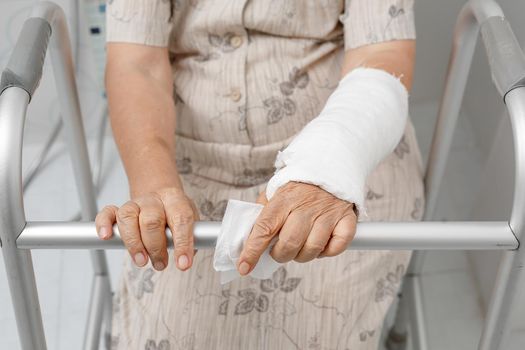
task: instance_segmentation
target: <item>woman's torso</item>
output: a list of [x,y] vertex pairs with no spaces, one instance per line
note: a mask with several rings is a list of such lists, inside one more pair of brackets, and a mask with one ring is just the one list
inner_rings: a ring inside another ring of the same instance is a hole
[[177,157],[181,172],[190,171],[205,178],[238,186],[247,186],[264,182],[272,175],[275,156],[306,123],[318,115],[328,97],[339,81],[343,50],[343,28],[340,20],[344,7],[343,1],[232,1],[222,1],[201,3],[193,1],[174,1],[173,27],[169,45],[174,74],[175,98],[177,109]]

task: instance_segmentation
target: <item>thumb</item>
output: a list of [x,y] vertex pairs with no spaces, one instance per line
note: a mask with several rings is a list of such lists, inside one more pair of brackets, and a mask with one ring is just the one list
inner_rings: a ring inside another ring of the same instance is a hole
[[260,204],[265,205],[268,203],[268,200],[266,196],[266,190],[262,190],[256,200],[256,203]]

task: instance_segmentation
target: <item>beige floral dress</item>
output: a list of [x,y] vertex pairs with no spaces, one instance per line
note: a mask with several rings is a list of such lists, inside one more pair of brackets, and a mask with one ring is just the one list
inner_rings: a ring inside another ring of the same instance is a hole
[[[173,69],[177,125],[176,136],[176,155],[185,190],[196,203],[202,220],[221,220],[228,198],[253,201],[272,175],[275,156],[307,122],[316,117],[338,82],[344,50],[379,42],[415,38],[412,0],[109,0],[107,8],[108,40],[169,47]],[[199,251],[191,270],[183,273],[177,270],[172,262],[164,272],[156,272],[151,267],[135,268],[128,257],[114,303],[112,349],[170,350],[253,349],[376,349],[384,317],[396,294],[410,257],[409,251],[349,251],[337,257],[320,259],[306,264],[290,263],[283,266],[267,281],[244,278],[223,286],[219,282],[219,276],[212,268],[213,251]],[[413,128],[409,122],[404,136],[394,152],[381,163],[368,179],[366,202],[368,217],[361,220],[388,221],[420,220],[424,204],[420,156]]]

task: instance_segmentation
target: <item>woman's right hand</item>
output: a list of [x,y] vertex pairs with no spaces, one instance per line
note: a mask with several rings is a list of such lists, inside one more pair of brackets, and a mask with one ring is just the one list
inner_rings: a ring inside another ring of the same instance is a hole
[[174,187],[159,190],[140,196],[129,201],[119,208],[112,205],[104,207],[97,216],[95,221],[98,235],[102,239],[106,240],[111,238],[113,234],[112,227],[116,221],[121,237],[133,260],[137,266],[141,267],[147,264],[149,257],[154,268],[159,271],[164,270],[168,263],[167,241],[165,232],[166,224],[170,229],[173,235],[175,259],[178,268],[183,271],[191,267],[194,255],[193,232],[193,223],[199,219],[197,210],[192,200],[188,198],[182,189]]

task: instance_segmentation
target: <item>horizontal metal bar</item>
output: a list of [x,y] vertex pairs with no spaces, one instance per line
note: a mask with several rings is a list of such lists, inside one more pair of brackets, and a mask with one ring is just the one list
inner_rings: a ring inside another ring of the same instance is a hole
[[[422,250],[510,250],[517,249],[519,245],[507,222],[365,222],[358,224],[356,235],[348,249],[367,250],[403,250],[407,249]],[[106,241],[101,240],[97,237],[94,222],[29,222],[17,240],[17,247],[23,249],[123,249],[123,244],[118,231],[118,227],[114,226],[114,237]],[[196,223],[194,228],[195,246],[198,249],[214,248],[221,222],[213,222],[201,221]],[[166,229],[169,245],[172,245],[171,233]]]

